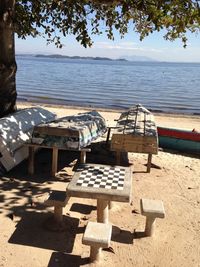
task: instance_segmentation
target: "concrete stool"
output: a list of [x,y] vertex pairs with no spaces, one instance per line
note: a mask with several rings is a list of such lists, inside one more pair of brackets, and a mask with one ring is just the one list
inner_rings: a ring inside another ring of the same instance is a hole
[[146,221],[145,232],[146,236],[152,236],[154,231],[155,223],[155,219],[158,218],[163,218],[165,217],[165,213],[163,203],[161,200],[142,199],[141,199],[140,201],[141,209],[141,214],[145,216],[146,216]]
[[69,198],[66,194],[66,191],[62,191],[55,190],[51,191],[48,197],[44,202],[45,205],[48,206],[54,206],[54,217],[57,222],[62,222],[63,218],[63,207],[65,207],[68,202]]
[[100,260],[101,248],[107,248],[110,246],[110,242],[112,230],[112,226],[111,224],[107,224],[94,222],[88,222],[85,232],[83,236],[82,243],[90,246],[90,261],[92,262]]

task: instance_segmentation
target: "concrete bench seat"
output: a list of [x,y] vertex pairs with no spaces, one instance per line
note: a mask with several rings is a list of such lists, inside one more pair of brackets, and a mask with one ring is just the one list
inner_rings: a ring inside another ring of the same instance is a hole
[[145,199],[144,198],[140,200],[141,210],[141,214],[145,216],[146,216],[146,220],[145,231],[146,236],[152,236],[154,231],[155,226],[155,222],[156,218],[164,218],[165,216],[165,212],[163,202],[162,200],[159,200]]
[[51,191],[48,197],[44,202],[45,205],[50,207],[53,206],[54,208],[54,217],[57,222],[62,222],[63,218],[63,207],[65,207],[69,200],[69,198],[66,193],[66,191],[52,190],[54,191]]
[[110,245],[111,236],[112,230],[112,226],[111,224],[107,224],[94,222],[88,222],[85,232],[83,236],[82,243],[90,246],[90,261],[93,262],[100,260],[101,248],[108,248]]

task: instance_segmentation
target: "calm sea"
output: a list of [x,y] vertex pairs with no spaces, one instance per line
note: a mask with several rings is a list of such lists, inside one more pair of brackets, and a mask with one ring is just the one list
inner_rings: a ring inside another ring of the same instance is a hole
[[31,56],[17,56],[18,71],[17,72],[17,84],[18,100],[67,105],[88,106],[96,108],[108,108],[115,109],[128,108],[138,103],[142,104],[149,109],[155,111],[196,114],[200,114],[200,63],[179,63],[145,62],[139,62],[92,60],[83,60],[51,58],[42,58]]

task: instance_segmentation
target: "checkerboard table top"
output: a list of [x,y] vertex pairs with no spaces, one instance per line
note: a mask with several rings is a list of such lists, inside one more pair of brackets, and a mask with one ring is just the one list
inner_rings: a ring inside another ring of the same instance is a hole
[[67,191],[71,196],[91,198],[99,198],[109,200],[126,202],[130,202],[132,173],[130,167],[115,166],[91,164],[83,164],[78,166],[72,179],[68,186]]
[[96,166],[86,165],[83,170],[80,169],[81,172],[76,184],[77,185],[85,187],[103,188],[110,189],[123,190],[124,183],[125,169],[123,168],[118,167],[102,166]]

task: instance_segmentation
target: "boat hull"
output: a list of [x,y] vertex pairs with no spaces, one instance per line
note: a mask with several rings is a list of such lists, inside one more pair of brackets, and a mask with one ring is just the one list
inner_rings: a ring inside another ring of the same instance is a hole
[[158,133],[159,147],[183,152],[200,154],[200,133],[192,131],[183,130],[179,129],[168,128],[162,127],[157,127]]
[[193,153],[200,154],[200,142],[193,141],[189,140],[179,139],[171,137],[163,136],[158,136],[159,142],[159,147],[169,149],[175,150],[183,152]]

